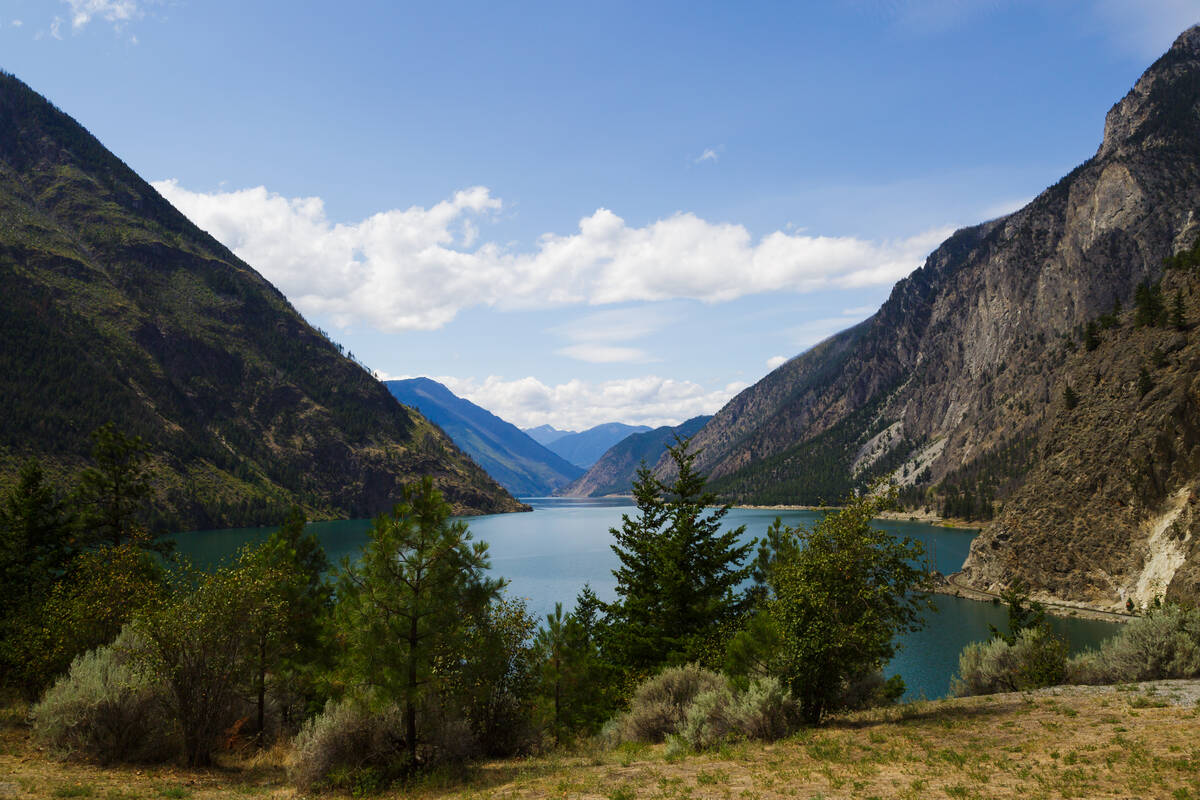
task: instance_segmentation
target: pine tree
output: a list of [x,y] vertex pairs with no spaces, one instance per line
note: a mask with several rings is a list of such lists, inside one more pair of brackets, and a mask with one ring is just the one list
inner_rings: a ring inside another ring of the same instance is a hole
[[611,530],[617,542],[612,546],[622,565],[614,572],[620,601],[608,607],[611,623],[607,642],[612,644],[614,662],[636,673],[646,673],[665,664],[677,664],[698,658],[705,649],[705,636],[736,618],[746,606],[746,594],[737,588],[751,574],[752,566],[742,566],[755,543],[737,544],[745,526],[722,532],[721,523],[731,506],[715,507],[715,495],[705,490],[705,479],[695,469],[696,454],[689,450],[689,441],[679,439],[667,449],[678,475],[670,487],[661,482],[643,465],[632,488],[639,516],[623,515],[621,528]]
[[127,436],[110,421],[94,431],[92,456],[95,466],[84,469],[80,478],[79,498],[83,511],[84,526],[94,540],[117,546],[130,539],[146,539],[142,531],[141,518],[151,494],[146,468],[148,446],[139,436]]
[[1187,328],[1182,290],[1176,290],[1174,295],[1172,307],[1170,315],[1170,324],[1178,330],[1183,331]]

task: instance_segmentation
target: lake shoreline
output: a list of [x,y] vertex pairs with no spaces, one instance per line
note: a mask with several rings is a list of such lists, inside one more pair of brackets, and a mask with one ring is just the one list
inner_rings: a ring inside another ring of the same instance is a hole
[[[1046,613],[1065,618],[1087,619],[1106,622],[1127,623],[1138,615],[1090,607],[1069,601],[1053,600],[1037,600],[1045,607]],[[991,604],[1003,602],[998,594],[971,587],[963,582],[961,572],[955,572],[940,578],[933,588],[935,593]]]

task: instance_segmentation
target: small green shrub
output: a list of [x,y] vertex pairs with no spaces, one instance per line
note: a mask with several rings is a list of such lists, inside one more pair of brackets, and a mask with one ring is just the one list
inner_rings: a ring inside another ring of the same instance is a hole
[[1018,631],[1013,645],[1001,638],[969,644],[960,654],[958,674],[952,682],[952,690],[957,696],[978,695],[1022,690],[1063,683],[1065,676],[1067,647],[1065,641],[1057,637],[1045,625]]
[[1117,635],[1103,642],[1098,650],[1090,650],[1073,657],[1067,664],[1068,682],[1095,685],[1174,678],[1190,678],[1200,676],[1200,609],[1185,609],[1172,604],[1161,608],[1153,609],[1146,615],[1127,622]]
[[670,667],[643,682],[635,691],[629,710],[621,719],[619,739],[660,743],[669,734],[678,732],[686,720],[688,708],[699,695],[726,687],[725,677],[693,664],[676,667]]
[[733,713],[733,696],[727,685],[698,694],[687,710],[684,722],[680,728],[679,733],[689,746],[697,750],[712,748],[725,741],[737,732],[737,726]]
[[165,760],[178,753],[178,741],[173,727],[163,712],[162,687],[137,668],[135,652],[141,646],[128,626],[113,644],[89,651],[74,660],[67,674],[56,682],[33,709],[34,735],[44,745],[64,757],[79,757],[107,764],[118,762],[153,762]]

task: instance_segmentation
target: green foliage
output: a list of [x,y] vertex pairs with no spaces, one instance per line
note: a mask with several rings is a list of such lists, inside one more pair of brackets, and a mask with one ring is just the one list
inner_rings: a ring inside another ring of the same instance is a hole
[[1072,658],[1067,665],[1068,676],[1071,683],[1102,684],[1180,678],[1194,678],[1200,676],[1200,609],[1183,607],[1169,603],[1126,623],[1115,636],[1103,642],[1098,649],[1089,650]]
[[141,615],[135,624],[139,636],[146,642],[141,654],[147,668],[164,683],[167,706],[182,735],[185,762],[190,766],[207,766],[226,729],[235,721],[238,702],[244,695],[254,667],[254,633],[266,627],[281,628],[283,611],[279,597],[272,591],[272,576],[263,574],[244,557],[237,568],[224,567],[208,574],[196,574],[182,568],[174,575],[175,589],[165,602]]
[[149,762],[166,760],[178,752],[172,723],[163,713],[162,687],[147,673],[137,668],[135,652],[141,648],[133,631],[127,627],[113,644],[100,647],[77,657],[72,663],[68,674],[58,680],[33,709],[34,734],[39,743],[62,756],[89,759],[105,764],[117,762]]
[[553,614],[548,615],[545,623],[538,631],[534,644],[540,666],[538,690],[538,699],[542,717],[556,744],[560,744],[575,735],[594,733],[610,713],[614,704],[611,697],[612,669],[602,661],[595,637],[595,596],[586,585],[574,612],[563,616],[561,603],[557,603]]
[[1000,593],[1000,599],[1007,605],[1008,623],[1008,631],[1004,632],[989,624],[989,630],[993,639],[1002,639],[1010,645],[1014,645],[1020,632],[1027,629],[1043,627],[1046,623],[1044,605],[1037,601],[1030,601],[1028,586],[1018,579]]
[[410,765],[418,764],[418,743],[424,732],[418,729],[417,709],[439,692],[436,663],[465,655],[465,621],[477,618],[499,591],[501,584],[484,576],[488,565],[486,544],[472,541],[465,523],[450,521],[450,508],[427,477],[418,484],[405,488],[404,499],[390,514],[377,517],[361,559],[356,565],[344,560],[338,581],[336,614],[339,639],[343,646],[343,670],[354,694],[373,697],[378,704],[401,703],[405,720],[404,736]]
[[117,545],[134,537],[144,529],[142,518],[151,493],[146,467],[148,455],[146,442],[138,436],[128,436],[110,422],[94,430],[92,454],[94,465],[84,469],[80,475],[78,497],[83,513],[83,525],[94,541]]
[[826,714],[846,704],[852,684],[876,673],[895,654],[895,635],[922,627],[921,609],[933,607],[928,602],[929,575],[917,565],[923,553],[921,545],[907,538],[899,541],[869,524],[886,500],[869,495],[850,499],[844,509],[828,515],[813,528],[786,529],[792,542],[767,563],[767,594],[755,616],[765,615],[771,622],[755,620],[731,644],[731,659],[744,668],[757,663],[784,682],[799,705],[804,720],[819,723]]
[[750,574],[751,566],[742,566],[754,543],[737,544],[744,527],[721,532],[721,523],[730,506],[712,509],[716,495],[706,490],[704,478],[694,469],[694,456],[687,441],[679,440],[667,450],[678,472],[670,487],[660,482],[643,466],[633,487],[638,516],[623,515],[621,528],[611,530],[616,542],[612,547],[621,563],[616,571],[618,601],[607,608],[611,623],[604,647],[614,662],[636,674],[646,674],[662,664],[680,664],[701,656],[708,633],[742,614],[746,597],[737,588]]
[[1142,367],[1140,370],[1137,385],[1139,396],[1143,397],[1151,391],[1154,386],[1154,382],[1146,368]]
[[133,542],[115,547],[103,547],[83,553],[71,563],[68,570],[41,601],[29,604],[9,622],[10,635],[3,641],[5,664],[11,666],[5,681],[20,688],[28,697],[34,697],[67,670],[75,656],[113,641],[124,626],[141,609],[156,602],[164,591],[162,570],[157,561]]
[[1078,405],[1079,399],[1078,395],[1074,389],[1068,384],[1065,384],[1062,396],[1064,408],[1069,411],[1074,409]]
[[466,619],[461,640],[452,642],[440,656],[435,667],[441,705],[459,711],[470,727],[473,738],[485,754],[498,757],[509,756],[530,749],[536,738],[532,722],[538,675],[538,664],[534,635],[538,624],[528,612],[523,599],[500,596]]
[[1165,326],[1168,322],[1168,313],[1163,296],[1161,281],[1152,283],[1146,282],[1139,285],[1135,292],[1135,311],[1134,322],[1137,327],[1152,326]]
[[377,783],[386,783],[388,778],[400,777],[394,766],[403,759],[404,751],[404,718],[398,706],[392,705],[372,710],[358,702],[345,700],[338,702],[330,701],[323,712],[307,721],[293,743],[295,754],[288,775],[302,792],[330,788],[346,791],[361,786],[363,777],[369,775],[375,777]]
[[1177,330],[1182,331],[1187,330],[1187,323],[1182,291],[1177,289],[1174,294],[1169,317],[1169,324]]
[[1084,331],[1083,343],[1086,351],[1090,352],[1095,350],[1099,346],[1100,340],[1096,321],[1089,321],[1086,325]]
[[1024,690],[1061,684],[1066,676],[1067,642],[1054,635],[1045,624],[1034,627],[1026,627],[1019,630],[1011,642],[1003,638],[994,638],[987,642],[970,643],[960,654],[958,674],[952,682],[952,691],[959,696],[988,694]]

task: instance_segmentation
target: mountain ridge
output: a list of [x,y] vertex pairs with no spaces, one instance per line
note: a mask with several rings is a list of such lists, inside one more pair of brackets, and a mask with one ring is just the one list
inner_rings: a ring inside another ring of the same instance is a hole
[[540,444],[517,427],[477,405],[452,393],[447,387],[429,378],[384,381],[388,389],[401,403],[415,408],[449,435],[452,440],[501,485],[516,496],[531,496],[547,495],[579,477],[584,471]]
[[148,442],[157,513],[148,522],[158,528],[205,528],[276,522],[291,505],[301,505],[313,516],[366,516],[391,506],[405,481],[429,473],[459,513],[488,513],[523,508],[426,420],[399,405],[375,379],[305,321],[274,286],[179,212],[80,125],[12,75],[0,73],[0,219],[0,279],[5,289],[0,298],[0,474],[11,476],[23,459],[40,458],[52,474],[65,477],[89,462],[90,431],[109,421]]

